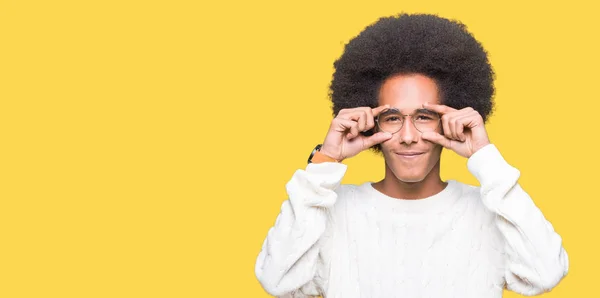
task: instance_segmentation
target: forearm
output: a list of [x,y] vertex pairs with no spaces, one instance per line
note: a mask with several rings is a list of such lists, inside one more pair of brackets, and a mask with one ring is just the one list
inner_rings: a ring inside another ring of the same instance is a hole
[[269,231],[256,262],[255,274],[266,291],[273,295],[282,295],[298,289],[313,279],[317,271],[319,252],[318,242],[327,227],[328,213],[333,206],[337,198],[335,190],[339,185],[347,167],[343,164],[326,163],[322,164],[309,164],[305,170],[296,171],[291,180],[285,185],[289,198],[283,204],[274,226]]
[[481,183],[481,194],[484,206],[497,215],[496,222],[497,227],[504,237],[507,256],[507,270],[506,279],[508,288],[520,293],[532,295],[547,291],[556,286],[568,271],[568,257],[562,245],[562,238],[558,235],[528,194],[522,189],[518,183],[520,172],[505,161],[497,150],[495,146],[490,145],[483,148],[469,159],[468,165],[470,170]]

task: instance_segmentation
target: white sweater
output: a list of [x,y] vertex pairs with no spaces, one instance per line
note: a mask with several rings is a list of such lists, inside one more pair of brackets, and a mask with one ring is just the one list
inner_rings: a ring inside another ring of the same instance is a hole
[[486,298],[501,297],[504,287],[524,295],[532,295],[542,293],[555,287],[568,271],[568,257],[562,245],[562,240],[528,195],[518,184],[520,172],[507,163],[494,145],[488,145],[475,153],[467,162],[468,169],[480,182],[481,187],[470,186],[450,179],[446,188],[438,194],[420,200],[406,200],[391,198],[374,189],[369,181],[360,185],[340,184],[348,165],[337,163],[308,164],[305,170],[297,170],[285,187],[290,198],[284,202],[275,224],[269,231],[256,262],[255,273],[263,288],[273,296],[302,297],[321,295],[327,298],[378,297],[436,297]]

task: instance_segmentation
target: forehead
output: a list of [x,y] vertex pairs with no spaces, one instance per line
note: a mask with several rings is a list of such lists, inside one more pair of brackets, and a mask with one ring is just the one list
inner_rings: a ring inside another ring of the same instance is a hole
[[439,94],[436,82],[428,77],[417,74],[412,74],[410,75],[397,75],[386,80],[382,85],[379,91],[379,105],[383,105],[387,104],[398,109],[403,112],[408,112],[413,111],[422,107],[423,103],[427,102],[432,103],[439,104]]

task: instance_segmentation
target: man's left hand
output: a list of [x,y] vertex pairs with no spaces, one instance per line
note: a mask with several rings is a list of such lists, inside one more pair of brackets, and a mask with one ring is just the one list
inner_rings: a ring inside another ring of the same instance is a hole
[[425,103],[423,107],[441,114],[441,123],[443,128],[444,136],[436,132],[428,132],[422,133],[422,138],[429,141],[439,144],[446,148],[451,150],[464,157],[469,158],[477,151],[490,143],[484,124],[482,116],[475,110],[469,107],[459,110],[443,105]]

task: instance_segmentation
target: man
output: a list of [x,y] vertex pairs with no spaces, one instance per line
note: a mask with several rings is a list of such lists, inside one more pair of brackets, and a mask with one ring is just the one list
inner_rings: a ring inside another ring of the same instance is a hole
[[[331,89],[334,118],[323,143],[313,150],[306,169],[296,171],[286,186],[289,197],[283,204],[274,226],[269,231],[256,262],[255,273],[263,288],[272,295],[290,297],[321,295],[325,297],[502,297],[503,287],[528,296],[550,291],[568,272],[568,258],[560,237],[518,183],[520,172],[507,163],[489,139],[484,124],[492,109],[494,73],[483,48],[461,23],[430,15],[402,15],[384,18],[368,27],[346,45],[344,53],[336,63]],[[340,184],[347,167],[342,161],[370,148],[383,155],[385,162],[384,180],[356,185]],[[467,167],[480,183],[480,187],[470,186],[454,180],[444,181],[440,178],[440,158],[443,147],[468,159]]]

